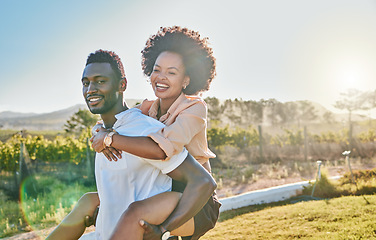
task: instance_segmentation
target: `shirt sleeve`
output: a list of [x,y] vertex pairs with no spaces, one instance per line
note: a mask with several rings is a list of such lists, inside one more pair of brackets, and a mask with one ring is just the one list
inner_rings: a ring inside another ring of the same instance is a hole
[[152,138],[161,148],[165,152],[167,157],[165,160],[169,160],[173,156],[178,153],[181,152],[185,145],[189,143],[196,134],[205,129],[207,112],[206,106],[202,101],[198,101],[194,104],[180,112],[176,119],[172,124],[161,129],[157,132],[147,135]]
[[169,161],[165,161],[155,160],[145,159],[145,161],[146,161],[157,168],[160,169],[163,174],[167,174],[176,169],[184,161],[188,154],[188,152],[184,147],[183,149],[180,153],[176,154],[169,159]]

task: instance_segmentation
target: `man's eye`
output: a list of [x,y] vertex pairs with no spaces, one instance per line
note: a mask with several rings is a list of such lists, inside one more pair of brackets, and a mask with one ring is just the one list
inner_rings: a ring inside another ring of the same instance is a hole
[[90,84],[87,82],[82,82],[82,85],[86,87]]
[[104,80],[98,80],[98,84],[103,84],[107,81]]

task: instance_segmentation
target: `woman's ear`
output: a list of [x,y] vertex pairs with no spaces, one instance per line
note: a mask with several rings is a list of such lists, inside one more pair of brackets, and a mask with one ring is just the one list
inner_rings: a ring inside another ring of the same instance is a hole
[[183,89],[185,89],[190,83],[190,77],[189,76],[185,76],[183,83]]
[[126,90],[127,86],[127,79],[124,77],[119,83],[119,90],[120,92],[124,92]]

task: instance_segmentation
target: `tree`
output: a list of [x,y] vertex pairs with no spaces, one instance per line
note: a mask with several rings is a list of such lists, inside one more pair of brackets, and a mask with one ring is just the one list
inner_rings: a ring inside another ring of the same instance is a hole
[[367,99],[367,94],[359,90],[355,89],[349,89],[345,92],[340,93],[341,97],[341,99],[337,101],[334,105],[334,107],[339,109],[342,110],[347,110],[349,114],[348,120],[350,125],[351,124],[351,120],[352,114],[354,111],[361,110],[365,110],[366,108],[365,104]]
[[96,124],[96,123],[99,119],[97,116],[91,113],[87,110],[83,110],[81,109],[74,113],[64,126],[65,127],[64,129],[67,133],[71,133],[79,135],[84,129],[89,129]]
[[265,101],[265,105],[269,110],[269,114],[266,116],[271,120],[271,124],[274,125],[276,125],[278,122],[278,115],[280,115],[280,111],[279,113],[278,109],[281,105],[280,106],[280,102],[273,98]]
[[328,111],[326,111],[323,115],[322,117],[325,122],[327,123],[331,123],[335,122],[334,116],[332,112]]
[[221,119],[222,111],[221,105],[219,99],[218,99],[215,97],[208,97],[204,99],[207,105],[208,109],[208,114],[207,119],[208,117],[208,123],[210,127],[211,121],[218,121]]
[[298,122],[298,126],[300,126],[300,121],[305,122],[313,121],[313,120],[317,119],[317,116],[315,107],[308,101],[300,101],[299,104],[299,109]]

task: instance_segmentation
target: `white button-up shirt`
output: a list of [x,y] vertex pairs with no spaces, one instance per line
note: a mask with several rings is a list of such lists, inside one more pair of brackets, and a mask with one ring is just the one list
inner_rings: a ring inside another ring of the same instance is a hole
[[[97,188],[100,200],[100,208],[96,224],[96,239],[109,239],[116,225],[122,214],[132,202],[145,199],[154,195],[171,190],[172,182],[171,178],[165,175],[179,166],[184,160],[188,153],[185,148],[181,153],[177,154],[167,161],[152,160],[143,158],[127,153],[123,151],[122,158],[117,161],[110,161],[101,153],[96,153],[95,166],[95,172]],[[164,127],[163,123],[142,114],[139,109],[132,108],[116,115],[117,120],[113,127],[119,134],[129,136],[145,136]]]

